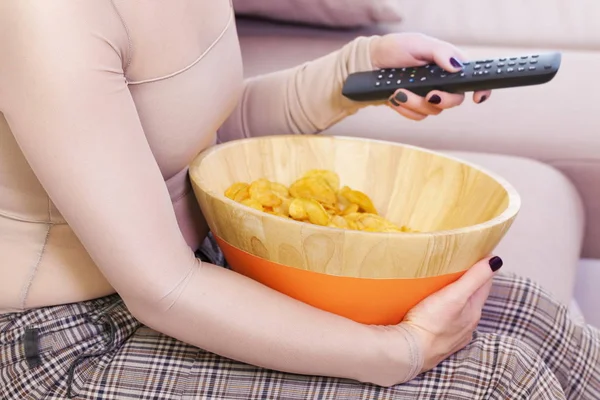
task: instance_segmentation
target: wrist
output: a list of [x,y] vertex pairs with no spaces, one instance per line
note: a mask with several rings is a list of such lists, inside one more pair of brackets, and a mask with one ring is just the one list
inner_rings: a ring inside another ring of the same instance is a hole
[[369,347],[371,351],[368,356],[362,363],[361,375],[357,380],[386,387],[410,381],[421,372],[423,365],[423,346],[415,331],[409,326],[402,324],[395,326],[368,326],[371,337]]

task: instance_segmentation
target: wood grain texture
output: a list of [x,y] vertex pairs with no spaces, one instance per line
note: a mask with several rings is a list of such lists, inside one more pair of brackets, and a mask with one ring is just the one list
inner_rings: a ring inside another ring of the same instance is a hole
[[[469,163],[432,151],[412,146],[384,141],[346,137],[290,135],[253,138],[226,143],[211,148],[199,154],[190,166],[190,176],[195,194],[209,226],[215,234],[235,247],[265,259],[297,268],[339,276],[374,278],[418,278],[463,271],[493,251],[510,227],[520,208],[520,197],[513,187],[500,177]],[[246,207],[225,197],[224,192],[233,182],[249,182],[263,177],[288,186],[307,171],[315,168],[332,170],[338,173],[342,184],[363,192],[370,196],[379,213],[398,225],[405,225],[422,233],[374,233],[330,228],[281,218]]]

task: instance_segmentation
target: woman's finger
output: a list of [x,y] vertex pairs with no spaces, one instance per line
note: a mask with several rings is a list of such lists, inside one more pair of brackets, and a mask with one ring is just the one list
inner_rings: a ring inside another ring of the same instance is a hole
[[441,109],[447,109],[452,108],[458,106],[462,104],[465,98],[464,94],[456,94],[438,91],[439,90],[434,90],[429,92],[425,98],[428,103],[433,105]]
[[466,271],[458,280],[443,288],[440,292],[442,292],[450,298],[455,298],[464,299],[466,304],[476,292],[493,278],[495,272],[504,264],[500,257],[494,256],[493,257],[484,259],[480,261]]
[[491,95],[491,91],[487,90],[488,91],[480,91],[474,92],[473,97],[473,101],[478,104],[480,104],[487,100]]
[[418,41],[418,45],[411,49],[416,58],[423,59],[429,61],[433,61],[439,66],[445,70],[451,72],[458,72],[465,66],[461,63],[466,60],[466,55],[459,49],[455,46],[447,42],[431,37],[424,35],[420,35]]
[[427,115],[416,112],[406,108],[401,105],[400,106],[396,106],[392,104],[391,107],[392,108],[397,112],[403,116],[409,119],[416,121],[421,121],[426,118],[427,118]]
[[441,113],[442,109],[429,102],[424,98],[404,89],[398,89],[389,100],[394,107],[402,107],[420,114],[427,115],[437,115]]
[[492,287],[492,280],[490,280],[477,290],[470,298],[470,302],[472,309],[479,313],[480,313],[488,297]]

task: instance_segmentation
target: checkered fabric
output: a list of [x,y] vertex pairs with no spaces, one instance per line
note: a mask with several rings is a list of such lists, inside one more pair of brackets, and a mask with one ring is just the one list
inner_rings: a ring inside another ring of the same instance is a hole
[[[334,378],[293,375],[259,368],[215,355],[161,334],[139,323],[116,295],[86,302],[38,309],[0,316],[0,399],[12,400],[39,399],[161,399],[168,400],[217,399],[294,400],[317,399],[550,399],[600,399],[600,332],[593,327],[572,323],[566,308],[555,301],[531,281],[509,275],[500,275],[496,278],[479,327],[471,343],[430,371],[405,384],[387,388]],[[37,356],[31,352],[31,331],[32,327],[37,332]]]

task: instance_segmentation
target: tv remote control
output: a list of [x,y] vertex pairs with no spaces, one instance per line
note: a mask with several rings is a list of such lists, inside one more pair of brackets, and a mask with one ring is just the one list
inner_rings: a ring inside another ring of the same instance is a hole
[[345,97],[357,101],[376,101],[388,99],[398,89],[405,89],[423,97],[432,90],[438,90],[451,93],[461,93],[475,91],[535,85],[546,83],[553,79],[559,69],[561,62],[561,53],[554,52],[545,54],[534,54],[518,56],[485,59],[463,62],[464,67],[461,71],[454,73],[447,72],[435,64],[429,64],[424,66],[401,68],[391,68],[350,74],[344,84],[342,93]]

